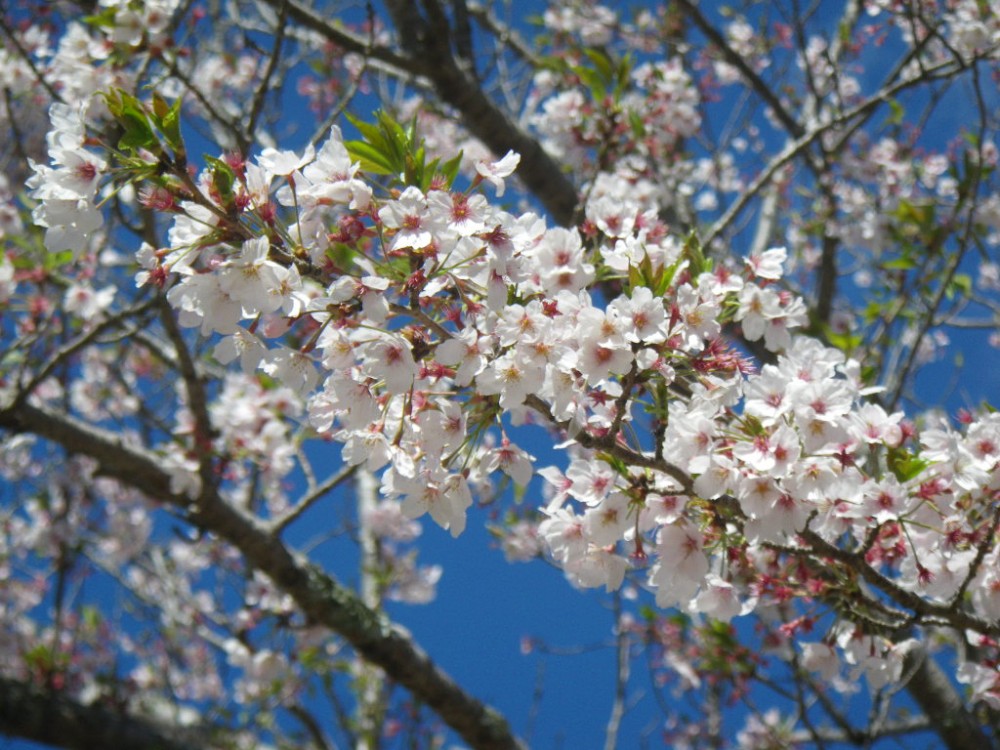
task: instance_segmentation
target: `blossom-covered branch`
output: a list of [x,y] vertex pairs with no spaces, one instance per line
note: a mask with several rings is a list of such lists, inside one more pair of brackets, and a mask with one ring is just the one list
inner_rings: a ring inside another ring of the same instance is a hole
[[[602,588],[615,598],[616,687],[607,743],[627,733],[631,658],[645,657],[658,695],[674,689],[709,707],[694,721],[665,699],[658,731],[677,747],[732,740],[736,748],[855,742],[933,730],[948,747],[990,746],[1000,705],[1000,422],[980,384],[963,409],[926,385],[951,336],[978,333],[976,356],[987,356],[1000,299],[997,122],[989,87],[1000,59],[1000,23],[971,0],[932,9],[850,0],[833,9],[739,3],[725,10],[686,2],[625,13],[585,0],[542,8],[535,29],[478,3],[386,2],[387,14],[268,0],[236,13],[168,0],[103,0],[86,20],[4,17],[4,120],[18,139],[8,180],[0,182],[0,471],[11,491],[0,506],[0,677],[81,706],[116,705],[140,722],[171,704],[260,742],[371,745],[430,732],[438,744],[454,733],[475,747],[518,747],[507,722],[447,676],[381,608],[386,601],[431,602],[442,567],[416,563],[422,521],[457,536],[485,520],[508,560],[544,559],[577,588]],[[961,129],[942,114],[964,84],[973,91]],[[897,694],[906,689],[925,716],[909,722]],[[337,566],[360,559],[358,594]],[[740,726],[731,726],[730,701],[749,706]],[[91,592],[113,589],[118,617]],[[867,718],[848,710],[864,684]],[[352,476],[365,483],[360,499],[345,491]]]

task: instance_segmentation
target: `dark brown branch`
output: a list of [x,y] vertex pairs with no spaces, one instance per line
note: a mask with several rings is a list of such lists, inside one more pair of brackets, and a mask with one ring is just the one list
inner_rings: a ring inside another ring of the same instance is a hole
[[155,454],[141,447],[125,444],[117,435],[43,408],[25,404],[0,411],[0,428],[16,432],[29,432],[57,443],[70,452],[88,456],[99,463],[99,474],[116,479],[158,501],[183,509],[198,528],[214,534],[237,548],[253,568],[264,574],[295,601],[311,623],[329,628],[349,641],[362,658],[382,668],[386,674],[425,703],[473,748],[514,750],[522,747],[504,720],[495,710],[472,697],[439,668],[412,639],[383,615],[365,606],[356,594],[319,568],[292,553],[257,520],[226,504],[216,493],[203,490],[197,501],[172,490],[170,475],[162,469]]
[[430,80],[438,96],[444,103],[456,109],[464,126],[496,155],[501,156],[512,149],[522,157],[516,176],[542,204],[556,222],[565,226],[573,224],[579,199],[576,187],[562,169],[560,164],[544,151],[539,142],[523,130],[488,97],[479,83],[463,71],[452,55],[449,36],[429,32],[438,30],[423,24],[427,33],[417,33],[412,25],[414,12],[412,3],[396,0],[387,4],[401,39],[406,39],[408,45],[418,45],[409,64],[414,73]]
[[199,476],[204,493],[213,492],[216,482],[216,478],[213,468],[211,445],[214,437],[214,433],[208,408],[208,398],[203,381],[188,348],[176,319],[165,298],[160,297],[161,319],[168,337],[174,346],[179,370],[183,380],[188,403],[194,421],[195,431],[193,439],[199,458]]
[[58,693],[42,690],[35,686],[0,676],[0,726],[5,734],[45,744],[73,750],[91,750],[95,748],[114,748],[118,750],[191,750],[219,747],[227,743],[213,744],[206,730],[166,725],[99,705],[86,705]]
[[835,219],[831,205],[832,201],[828,196],[824,196],[825,201],[828,205],[828,213],[827,224],[822,239],[821,259],[817,277],[817,299],[815,311],[816,317],[821,323],[828,324],[832,313],[838,278],[837,255],[840,240],[830,231],[829,226]]
[[470,13],[465,0],[452,0],[452,6],[455,19],[455,50],[467,74],[478,80],[473,51],[473,37],[470,19]]
[[969,714],[955,689],[941,669],[921,646],[908,654],[904,662],[904,669],[912,675],[906,685],[907,690],[920,707],[929,720],[931,725],[950,750],[986,750],[997,747],[986,735],[973,717]]
[[801,531],[802,538],[810,544],[817,555],[832,558],[847,565],[869,584],[873,586],[899,605],[911,611],[920,619],[926,621],[939,621],[934,624],[947,624],[956,628],[969,629],[988,635],[995,636],[1000,635],[1000,623],[993,623],[948,605],[936,604],[923,598],[914,592],[904,589],[866,563],[863,556],[840,548],[824,539],[814,531],[808,529]]
[[242,153],[249,153],[252,140],[262,114],[267,95],[272,88],[271,84],[279,63],[287,27],[288,1],[281,3],[274,35],[274,40],[271,53],[268,58],[267,66],[259,84],[252,102],[250,113],[246,121],[246,137],[240,145]]

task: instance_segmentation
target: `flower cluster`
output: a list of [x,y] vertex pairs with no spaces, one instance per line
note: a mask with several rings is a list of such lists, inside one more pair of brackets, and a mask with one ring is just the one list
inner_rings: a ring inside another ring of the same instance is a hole
[[33,214],[34,223],[46,228],[45,245],[52,253],[70,250],[78,254],[86,248],[90,238],[103,225],[103,218],[94,201],[99,182],[106,165],[104,159],[85,148],[84,138],[86,106],[74,106],[58,103],[52,105],[50,116],[52,127],[47,136],[49,157],[53,166],[35,165],[35,174],[28,183],[33,198],[39,201]]
[[[459,61],[471,86],[486,56],[527,102],[495,129],[536,139],[569,178],[532,196],[567,224],[553,228],[508,185],[514,173],[537,185],[537,165],[487,151],[481,123],[427,99],[435,78],[396,112],[323,129],[298,152],[282,148],[266,129],[289,124],[270,110],[273,93],[308,62],[315,77],[299,87],[317,113],[336,111],[412,52],[382,19],[323,29],[304,9],[261,2],[216,35],[224,5],[158,0],[100,0],[84,21],[17,20],[5,25],[0,74],[8,93],[0,123],[11,126],[21,165],[0,178],[0,319],[7,345],[0,359],[0,415],[7,430],[0,461],[12,501],[0,515],[0,673],[184,724],[198,719],[182,702],[236,702],[261,725],[279,727],[271,708],[297,706],[314,681],[340,681],[350,658],[253,560],[204,530],[213,505],[290,548],[317,517],[325,537],[361,531],[364,601],[431,602],[442,568],[416,559],[423,515],[455,537],[487,514],[508,561],[546,558],[575,586],[619,591],[618,643],[648,645],[657,683],[741,698],[764,670],[848,695],[863,679],[873,691],[895,691],[939,634],[958,647],[954,678],[974,700],[1000,711],[1000,417],[986,411],[909,419],[901,412],[916,366],[935,358],[960,328],[995,327],[1000,209],[985,70],[1000,46],[1000,22],[975,0],[956,0],[916,15],[888,0],[849,4],[839,34],[803,20],[681,3],[629,17],[593,0],[548,4],[534,48],[509,35]],[[927,99],[961,78],[974,85],[980,121],[949,142],[911,127],[914,113],[939,122]],[[729,732],[741,748],[796,743],[816,707],[793,718],[763,709]],[[85,605],[81,580],[111,581],[125,595],[121,632]],[[330,496],[358,468],[358,512],[329,521]],[[157,482],[117,475],[116,454],[156,460]],[[88,429],[110,458],[94,462],[75,453]],[[886,78],[870,75],[873,54],[903,51]],[[675,727],[677,746],[698,746],[698,726]],[[44,432],[66,455],[26,430],[50,417]],[[476,37],[503,28],[487,11]],[[148,607],[151,625],[130,617]]]
[[[344,462],[381,473],[381,493],[411,519],[426,513],[455,536],[464,530],[469,508],[498,471],[523,488],[532,482],[534,458],[512,440],[515,426],[529,420],[549,425],[573,445],[569,466],[543,469],[550,496],[534,537],[576,585],[615,587],[640,570],[660,605],[727,620],[774,598],[761,554],[820,555],[845,544],[874,568],[892,572],[892,586],[944,606],[976,580],[972,612],[987,623],[999,608],[978,546],[983,504],[997,488],[998,421],[987,416],[960,434],[931,429],[916,437],[911,427],[870,400],[857,363],[811,339],[791,335],[806,319],[804,303],[780,286],[786,252],[780,247],[747,257],[743,269],[708,264],[694,243],[670,237],[652,210],[637,202],[613,205],[614,178],[599,179],[587,205],[588,233],[546,226],[539,217],[499,211],[479,191],[457,192],[444,182],[377,195],[335,129],[321,147],[300,154],[266,149],[253,161],[232,161],[232,182],[220,191],[220,161],[201,175],[197,192],[159,198],[175,215],[168,248],[146,251],[140,282],[166,285],[180,324],[223,336],[213,351],[222,364],[238,360],[246,376],[262,370],[287,390],[269,392],[283,415],[305,396],[311,427],[342,442]],[[218,425],[231,423],[237,451],[254,450],[283,477],[290,459],[275,448],[288,440],[280,424],[247,426],[225,394],[260,400],[233,381],[219,402]],[[86,158],[76,137],[58,141],[53,168],[40,168],[37,193],[48,201],[71,189],[90,197],[70,172]],[[779,355],[759,372],[724,339],[728,330]],[[179,487],[198,488],[197,461],[175,450],[168,454]],[[477,171],[500,192],[517,159],[510,157]],[[800,575],[792,584],[817,595],[829,584]],[[594,290],[601,278],[617,280],[617,294]],[[264,447],[251,448],[250,435],[259,435]],[[246,416],[259,421],[259,403]]]

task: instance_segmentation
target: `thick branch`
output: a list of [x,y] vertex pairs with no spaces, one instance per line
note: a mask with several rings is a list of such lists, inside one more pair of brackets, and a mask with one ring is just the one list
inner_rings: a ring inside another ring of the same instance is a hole
[[[565,226],[573,223],[579,199],[576,188],[555,160],[544,151],[538,141],[523,130],[486,95],[480,83],[455,60],[451,50],[451,35],[437,23],[432,30],[411,2],[387,2],[406,55],[381,47],[372,47],[364,37],[348,31],[323,18],[294,0],[287,0],[287,13],[293,20],[348,51],[361,54],[391,66],[401,79],[427,78],[442,101],[458,110],[460,120],[469,131],[500,157],[510,149],[522,155],[517,176],[557,222]],[[272,8],[280,9],[285,0],[264,0]]]
[[154,454],[140,447],[123,444],[118,436],[78,421],[72,417],[30,405],[0,411],[0,427],[16,432],[29,432],[58,443],[70,452],[88,456],[100,463],[100,473],[135,488],[154,499],[186,510],[198,527],[212,533],[239,549],[252,567],[268,576],[281,590],[290,595],[311,622],[326,627],[344,637],[364,659],[382,668],[389,676],[429,706],[472,747],[488,749],[522,747],[498,712],[468,694],[433,662],[413,640],[384,616],[365,606],[356,594],[319,568],[294,555],[257,520],[231,507],[214,493],[203,491],[196,507],[192,499],[171,490],[170,476],[161,468]]
[[73,750],[91,750],[95,748],[114,748],[118,750],[194,750],[219,746],[211,743],[205,732],[199,729],[170,726],[133,716],[98,705],[85,705],[57,693],[44,691],[34,686],[0,676],[0,725],[4,733],[32,741]]
[[576,188],[563,171],[559,163],[546,153],[537,140],[524,131],[486,95],[480,83],[466,73],[452,56],[449,36],[437,33],[438,25],[432,29],[425,23],[424,34],[406,24],[414,12],[411,3],[396,1],[387,3],[400,37],[419,47],[419,55],[415,52],[410,64],[413,71],[431,81],[439,98],[457,110],[463,125],[498,156],[511,149],[522,155],[517,175],[525,186],[543,205],[556,222],[564,226],[573,223],[579,199]]
[[905,671],[912,674],[906,686],[907,690],[917,703],[929,720],[931,725],[946,744],[949,750],[966,750],[973,747],[982,750],[996,747],[985,734],[982,729],[968,712],[959,696],[940,667],[931,658],[921,646],[906,656]]

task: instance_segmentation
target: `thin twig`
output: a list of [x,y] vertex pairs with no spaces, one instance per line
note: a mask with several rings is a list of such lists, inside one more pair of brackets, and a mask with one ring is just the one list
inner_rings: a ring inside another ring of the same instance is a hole
[[267,527],[268,533],[277,536],[281,534],[285,528],[299,517],[317,501],[346,481],[357,471],[358,467],[355,465],[346,467],[337,473],[328,477],[325,481],[298,500],[293,507],[280,516],[272,520]]
[[613,610],[616,645],[615,652],[616,665],[615,678],[615,689],[611,712],[607,725],[605,739],[604,750],[613,750],[617,747],[618,735],[625,708],[626,688],[629,676],[629,637],[627,631],[623,626],[621,592],[615,591],[613,599]]
[[270,83],[277,68],[286,34],[288,10],[288,0],[282,0],[278,15],[272,51],[269,57],[267,66],[255,93],[247,120],[246,131],[246,137],[241,145],[241,151],[247,152],[251,143],[270,88]]

